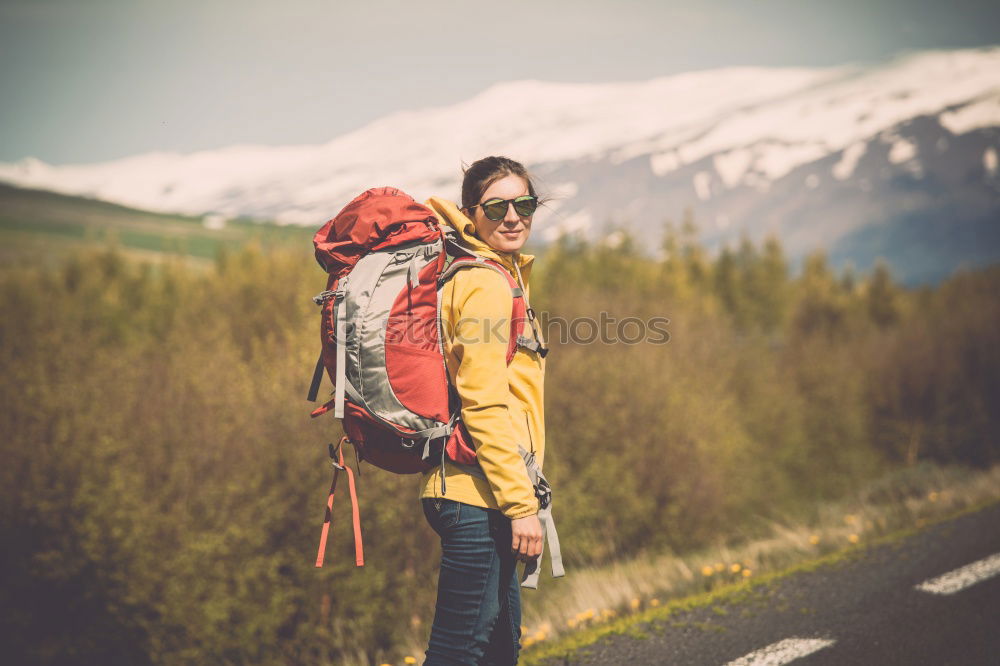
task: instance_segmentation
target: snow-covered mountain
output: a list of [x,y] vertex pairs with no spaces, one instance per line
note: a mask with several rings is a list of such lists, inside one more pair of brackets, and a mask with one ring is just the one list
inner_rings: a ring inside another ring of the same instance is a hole
[[562,233],[604,234],[611,226],[630,228],[656,248],[665,218],[677,219],[689,206],[706,242],[715,246],[745,232],[757,239],[770,230],[779,234],[794,259],[813,247],[826,247],[835,263],[851,260],[863,270],[881,253],[909,281],[939,278],[963,261],[980,264],[1000,257],[1000,48],[923,52],[901,56],[885,64],[815,69],[741,67],[686,73],[643,82],[579,84],[522,81],[499,84],[460,104],[392,114],[320,146],[238,146],[189,154],[153,153],[97,164],[50,166],[32,158],[0,166],[0,181],[88,196],[159,211],[253,217],[319,226],[359,192],[375,185],[394,184],[420,199],[435,194],[457,198],[462,164],[489,154],[504,154],[525,162],[539,178],[542,191],[556,197],[535,219],[542,239],[552,240]]

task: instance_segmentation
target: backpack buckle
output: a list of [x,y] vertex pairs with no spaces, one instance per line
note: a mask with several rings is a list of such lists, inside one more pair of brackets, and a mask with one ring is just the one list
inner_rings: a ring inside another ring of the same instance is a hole
[[342,471],[346,468],[338,463],[338,452],[340,448],[341,444],[337,444],[336,447],[332,442],[328,444],[328,449],[329,455],[332,460],[332,466],[338,470]]
[[547,482],[544,478],[540,478],[538,483],[534,488],[536,497],[539,499],[540,509],[544,510],[551,505],[552,495],[551,489]]
[[316,305],[321,306],[325,304],[325,302],[336,295],[336,291],[326,290],[317,295],[311,298]]

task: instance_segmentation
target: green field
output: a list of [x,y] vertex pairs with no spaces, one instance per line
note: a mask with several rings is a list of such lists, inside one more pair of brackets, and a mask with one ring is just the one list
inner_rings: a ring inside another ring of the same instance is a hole
[[207,229],[200,217],[154,213],[96,200],[0,184],[0,259],[12,262],[23,256],[32,261],[42,258],[55,260],[82,247],[100,247],[112,243],[131,253],[144,258],[179,256],[201,261],[214,259],[221,250],[235,250],[250,243],[266,246],[293,245],[308,247],[313,229],[237,219],[229,222],[223,229]]

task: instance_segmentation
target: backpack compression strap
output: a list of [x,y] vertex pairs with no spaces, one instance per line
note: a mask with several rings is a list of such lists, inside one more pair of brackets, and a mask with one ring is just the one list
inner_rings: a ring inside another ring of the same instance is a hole
[[[363,547],[360,525],[360,517],[353,470],[344,462],[343,445],[350,440],[344,435],[335,449],[331,443],[330,448],[330,456],[334,459],[333,466],[334,470],[332,482],[328,497],[325,519],[322,529],[317,558],[315,566],[318,568],[323,566],[328,535],[332,520],[332,514],[335,491],[340,470],[346,471],[348,476],[349,490],[352,502],[352,513],[355,543],[356,567],[364,566]],[[336,449],[337,456],[334,455]]]
[[[324,372],[324,360],[322,351],[321,350],[316,364],[307,397],[308,402],[314,402],[316,401]],[[338,293],[335,291],[325,290],[311,299],[321,308],[328,299],[335,297]]]
[[535,488],[536,495],[539,499],[540,510],[537,514],[543,530],[542,551],[538,557],[525,564],[521,586],[537,590],[540,573],[539,565],[544,554],[545,542],[549,543],[552,577],[563,577],[565,573],[562,561],[560,544],[551,510],[552,495],[551,488],[537,464],[533,452],[527,452],[524,448],[519,446],[519,452],[524,460],[528,470],[529,476]]
[[323,375],[325,369],[322,351],[319,355],[314,371],[313,376],[307,396],[307,400],[310,402],[315,402],[317,398]]

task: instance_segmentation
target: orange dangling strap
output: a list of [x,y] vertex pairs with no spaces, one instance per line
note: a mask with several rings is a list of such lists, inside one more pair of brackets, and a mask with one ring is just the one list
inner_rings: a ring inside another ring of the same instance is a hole
[[363,547],[361,531],[359,506],[356,491],[354,471],[344,463],[343,451],[341,446],[339,459],[339,463],[346,471],[348,476],[349,490],[352,502],[352,513],[355,547],[356,566],[360,567],[364,565]]
[[333,477],[327,500],[325,517],[321,532],[319,547],[315,566],[318,568],[323,566],[328,535],[330,526],[332,522],[332,511],[336,487],[339,475],[340,467],[335,463],[333,466]]
[[[363,546],[360,525],[360,516],[353,470],[344,463],[343,448],[344,442],[350,442],[345,435],[337,446],[338,459],[333,464],[334,469],[332,481],[328,497],[325,518],[322,529],[318,552],[315,566],[319,568],[323,566],[327,541],[330,527],[332,523],[332,511],[336,487],[340,471],[343,470],[347,472],[352,505],[352,513],[355,542],[356,566],[364,566],[363,553]],[[331,457],[333,457],[333,451],[331,446]]]

